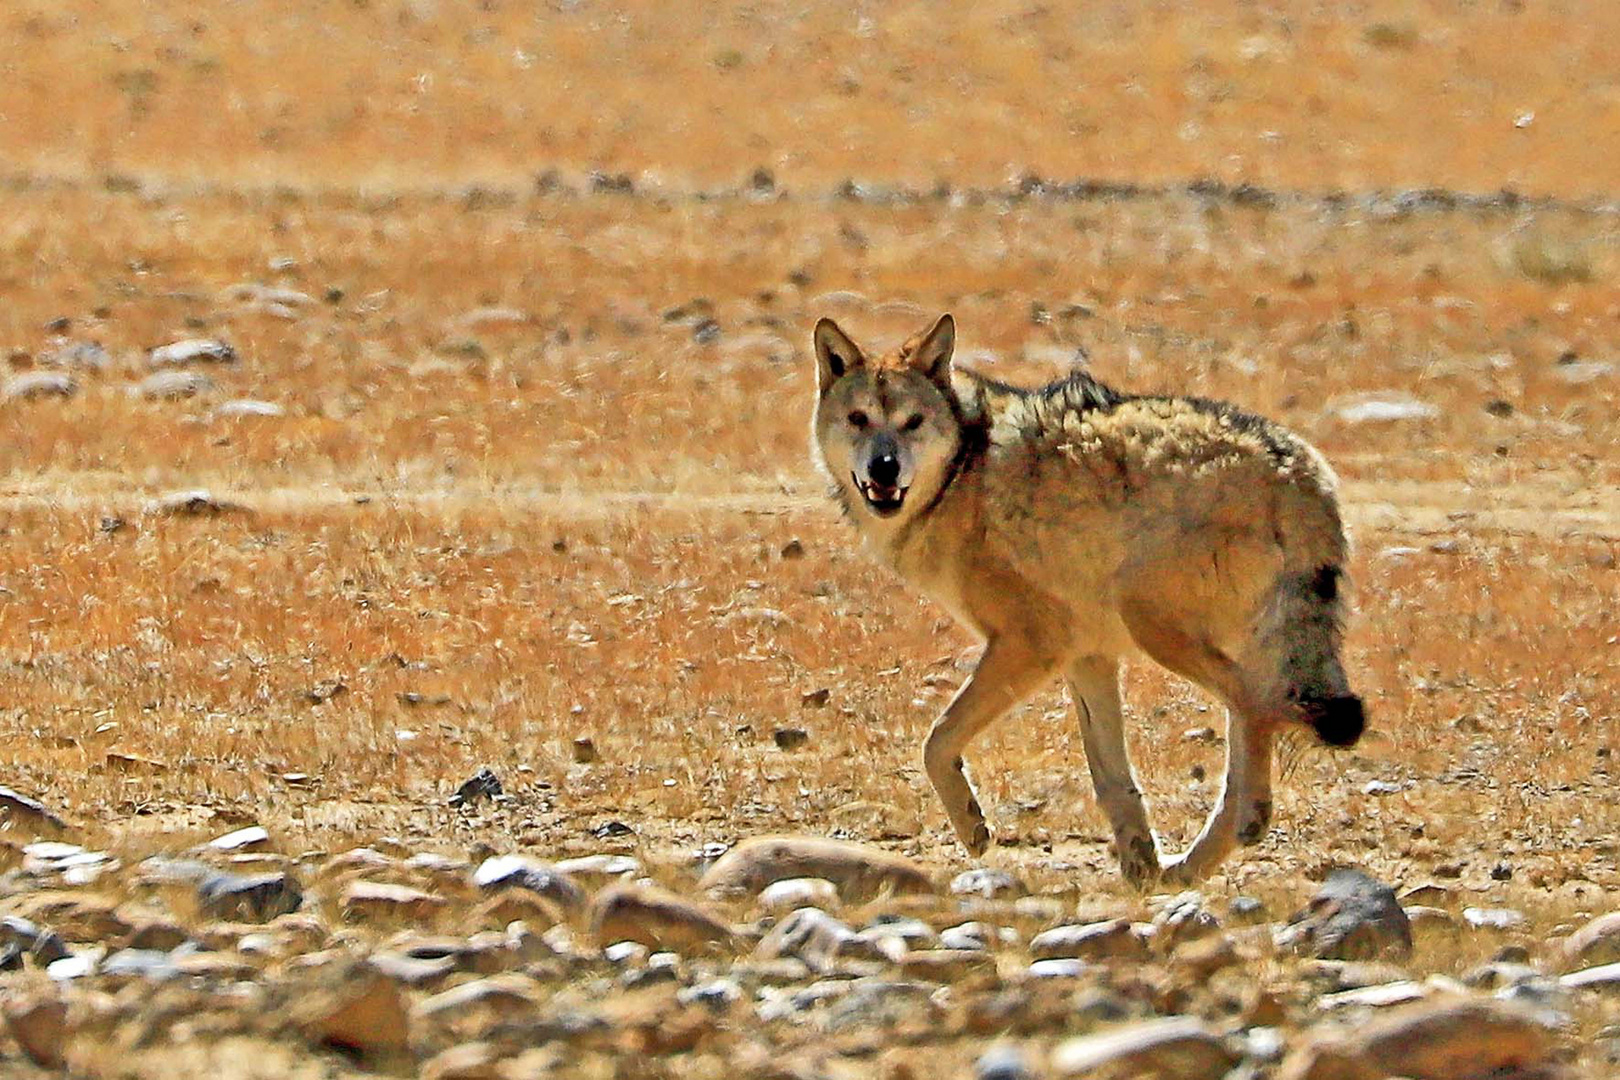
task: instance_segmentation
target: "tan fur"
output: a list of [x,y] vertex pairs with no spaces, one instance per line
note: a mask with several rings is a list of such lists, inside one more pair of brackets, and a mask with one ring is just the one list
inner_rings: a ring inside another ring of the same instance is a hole
[[[1276,728],[1309,720],[1325,738],[1354,741],[1362,716],[1339,661],[1340,578],[1347,553],[1332,472],[1312,446],[1277,426],[1211,401],[1121,395],[1083,375],[1034,391],[1017,390],[950,366],[955,324],[946,315],[933,328],[874,361],[827,319],[814,336],[820,375],[814,428],[816,448],[852,521],[875,554],[987,641],[977,669],[930,732],[923,758],[953,826],[970,851],[981,854],[990,840],[959,755],[974,736],[1053,677],[1064,676],[1075,702],[1099,802],[1112,823],[1124,871],[1134,881],[1206,875],[1237,843],[1263,837],[1270,812],[1270,745]],[[1116,674],[1122,657],[1142,653],[1213,692],[1230,710],[1228,772],[1220,803],[1191,849],[1179,859],[1161,860],[1126,753]]]

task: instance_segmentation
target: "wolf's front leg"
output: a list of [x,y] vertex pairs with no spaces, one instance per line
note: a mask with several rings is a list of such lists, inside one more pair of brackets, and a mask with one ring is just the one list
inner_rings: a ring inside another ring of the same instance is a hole
[[1216,806],[1203,828],[1186,853],[1166,862],[1162,869],[1166,880],[1178,884],[1188,884],[1205,878],[1239,843],[1254,844],[1264,838],[1272,813],[1271,776],[1271,731],[1235,711],[1229,711],[1226,773],[1221,794]]
[[1117,661],[1111,658],[1085,656],[1071,663],[1067,671],[1068,685],[1079,717],[1082,739],[1099,807],[1112,826],[1122,873],[1131,885],[1146,886],[1157,880],[1161,868],[1156,841],[1150,827],[1143,799],[1127,752],[1119,690]]
[[965,775],[961,755],[968,742],[1021,701],[1052,675],[1055,665],[1021,643],[1006,637],[991,637],[976,668],[930,730],[924,747],[925,770],[943,803],[955,833],[972,855],[979,856],[988,848],[990,838],[980,806]]

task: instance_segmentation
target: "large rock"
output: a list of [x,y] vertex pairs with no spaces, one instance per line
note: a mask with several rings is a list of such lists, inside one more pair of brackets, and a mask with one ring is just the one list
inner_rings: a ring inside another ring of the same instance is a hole
[[36,996],[7,998],[1,1006],[7,1029],[29,1059],[41,1067],[55,1069],[63,1065],[67,1023],[67,1006],[61,999],[53,995],[46,994]]
[[732,943],[733,933],[727,925],[703,907],[667,891],[648,885],[621,884],[608,887],[599,893],[591,909],[591,928],[597,943],[604,946],[618,941],[634,941],[653,949],[694,950]]
[[560,907],[565,913],[578,913],[586,907],[587,897],[584,891],[567,872],[537,859],[521,854],[507,854],[488,857],[473,871],[472,880],[474,885],[482,890],[493,892],[508,888],[523,888],[538,894]]
[[313,990],[292,1007],[294,1022],[315,1042],[370,1055],[384,1055],[405,1049],[409,1041],[409,1018],[405,998],[396,981],[366,964],[355,964],[330,980],[327,986]]
[[1491,1000],[1461,1000],[1445,1003],[1412,1005],[1347,1031],[1318,1035],[1287,1058],[1278,1074],[1278,1080],[1380,1080],[1396,1076],[1419,1080],[1472,1080],[1509,1075],[1518,1069],[1532,1069],[1549,1063],[1554,1049],[1553,1033],[1534,1013],[1522,1007]]
[[1056,1047],[1051,1058],[1056,1076],[1106,1076],[1121,1075],[1160,1078],[1167,1080],[1218,1080],[1236,1065],[1239,1059],[1220,1038],[1195,1017],[1178,1017],[1140,1022],[1096,1034],[1067,1040]]
[[698,888],[716,894],[755,895],[776,881],[794,878],[822,878],[833,882],[844,899],[872,896],[885,891],[896,893],[933,893],[935,888],[925,872],[909,859],[883,850],[840,841],[810,837],[764,837],[742,842],[715,862],[701,878]]
[[1593,919],[1578,929],[1565,940],[1563,949],[1567,962],[1573,966],[1603,965],[1620,961],[1620,911],[1606,914]]
[[1079,925],[1060,926],[1038,934],[1030,942],[1030,954],[1037,959],[1076,958],[1092,961],[1108,959],[1145,959],[1149,950],[1145,940],[1125,918]]
[[284,873],[245,875],[222,872],[208,875],[197,887],[203,913],[213,918],[252,922],[265,922],[278,916],[296,911],[302,904],[302,891],[296,879]]
[[443,897],[410,886],[394,883],[359,880],[351,883],[343,892],[338,905],[346,919],[373,921],[403,920],[418,924],[429,921],[447,904]]
[[768,932],[756,948],[755,956],[762,960],[774,960],[786,957],[798,957],[813,972],[824,973],[831,969],[834,961],[840,954],[855,947],[859,937],[849,926],[818,908],[806,907],[793,911]]
[[1306,909],[1299,912],[1279,935],[1279,943],[1322,958],[1349,960],[1372,959],[1388,956],[1405,957],[1413,951],[1410,921],[1391,888],[1361,871],[1350,868],[1333,869]]

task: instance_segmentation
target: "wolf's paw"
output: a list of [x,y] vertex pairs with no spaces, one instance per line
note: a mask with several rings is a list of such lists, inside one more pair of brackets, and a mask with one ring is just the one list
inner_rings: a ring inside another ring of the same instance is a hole
[[1122,875],[1127,883],[1135,888],[1144,890],[1153,886],[1160,880],[1161,873],[1159,857],[1153,839],[1146,837],[1139,837],[1118,846]]
[[1159,881],[1166,885],[1185,887],[1196,884],[1202,877],[1189,864],[1186,856],[1182,855],[1162,861],[1159,867]]
[[981,820],[973,828],[968,836],[963,838],[964,845],[974,857],[982,856],[988,849],[992,840],[986,824]]

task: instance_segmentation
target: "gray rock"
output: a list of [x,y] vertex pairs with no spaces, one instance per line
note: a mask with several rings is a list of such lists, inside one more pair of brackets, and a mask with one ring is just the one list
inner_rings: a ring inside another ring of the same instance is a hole
[[576,912],[583,909],[588,899],[584,890],[567,875],[555,867],[525,855],[513,854],[493,856],[483,861],[473,872],[473,884],[483,890],[492,892],[511,887],[528,889],[557,903],[567,911]]
[[741,988],[735,980],[728,978],[717,978],[678,990],[676,997],[677,1002],[683,1005],[700,1005],[714,1011],[723,1011],[741,999],[742,993]]
[[302,904],[302,890],[297,880],[284,873],[241,875],[228,872],[216,872],[203,879],[197,887],[202,909],[209,917],[249,922],[265,922],[278,916],[296,911]]
[[1036,1080],[1037,1074],[1031,1065],[1028,1057],[1021,1048],[1013,1045],[1002,1044],[988,1048],[977,1060],[974,1067],[974,1080]]
[[285,415],[285,407],[273,402],[248,398],[242,398],[222,403],[213,409],[212,415],[213,419],[224,419],[258,417],[280,417]]
[[235,363],[237,356],[234,348],[227,343],[214,339],[186,339],[153,349],[149,355],[149,362],[153,367],[182,366],[201,363],[210,364],[220,364]]
[[158,400],[177,400],[211,392],[215,386],[213,380],[198,372],[179,370],[168,370],[154,373],[136,384],[133,391],[141,397]]
[[818,908],[807,907],[796,910],[783,919],[762,939],[755,951],[755,956],[762,960],[772,960],[784,957],[796,957],[814,972],[822,973],[831,969],[834,958],[858,945],[860,938],[850,927]]
[[1361,871],[1351,868],[1333,869],[1306,909],[1296,915],[1278,937],[1280,942],[1321,958],[1349,960],[1373,959],[1388,955],[1404,957],[1412,952],[1412,936],[1410,922],[1391,888]]
[[964,871],[952,879],[949,888],[952,895],[976,897],[987,899],[1013,899],[1025,895],[1027,889],[1021,881],[1008,872],[993,868],[983,867]]
[[54,931],[23,917],[14,915],[0,918],[0,943],[9,946],[14,946],[23,953],[30,956],[41,966],[47,966],[70,955],[64,940]]
[[1094,961],[1112,958],[1140,959],[1146,957],[1148,950],[1146,942],[1124,918],[1095,923],[1057,927],[1038,934],[1030,943],[1030,954],[1038,959],[1060,959],[1075,958]]
[[117,951],[104,958],[99,967],[99,974],[105,976],[146,979],[152,981],[163,981],[175,977],[178,973],[168,952],[150,949],[126,948]]
[[1218,1080],[1237,1064],[1238,1059],[1220,1038],[1195,1017],[1177,1017],[1139,1022],[1096,1034],[1070,1039],[1056,1046],[1052,1056],[1053,1069],[1057,1076],[1091,1076],[1114,1070],[1126,1074],[1192,1080]]
[[7,381],[4,388],[4,397],[8,400],[29,400],[47,397],[72,397],[78,390],[78,382],[65,372],[55,371],[30,371],[16,375]]

